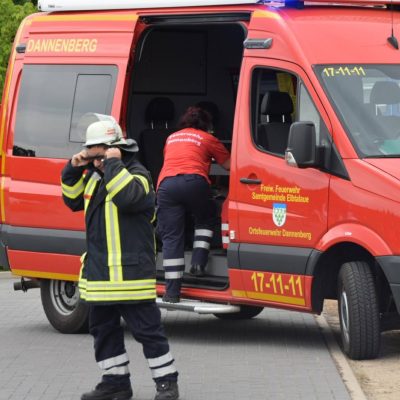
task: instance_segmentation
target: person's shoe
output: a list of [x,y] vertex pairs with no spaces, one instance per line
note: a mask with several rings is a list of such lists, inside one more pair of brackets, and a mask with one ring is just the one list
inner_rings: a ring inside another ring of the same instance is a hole
[[163,302],[174,303],[179,303],[180,301],[180,296],[172,296],[166,293],[165,293],[162,298]]
[[155,397],[154,400],[175,400],[179,399],[179,394],[177,382],[173,381],[164,381],[156,383],[156,388],[157,392]]
[[197,264],[193,264],[195,265],[192,265],[190,271],[189,270],[190,275],[197,276],[197,277],[201,277],[205,276],[205,267]]
[[121,387],[108,384],[110,383],[101,382],[90,392],[85,393],[81,396],[81,400],[127,400],[131,399],[133,394],[131,386]]

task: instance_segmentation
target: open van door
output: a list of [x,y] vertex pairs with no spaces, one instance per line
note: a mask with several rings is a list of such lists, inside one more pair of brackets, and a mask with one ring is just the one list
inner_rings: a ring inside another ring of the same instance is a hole
[[231,184],[236,189],[231,191],[232,211],[237,217],[237,225],[234,231],[239,246],[240,274],[246,290],[241,296],[311,310],[310,292],[311,278],[306,271],[307,262],[315,246],[327,230],[328,216],[328,196],[330,175],[315,166],[308,168],[294,168],[285,161],[285,152],[292,123],[296,121],[312,121],[319,141],[330,140],[327,125],[329,121],[325,113],[321,114],[320,107],[315,105],[312,87],[303,71],[294,64],[265,58],[247,57],[243,64],[241,88],[250,88],[241,92],[242,96],[234,133],[235,159],[231,168]]
[[73,214],[64,205],[61,198],[60,173],[67,160],[82,149],[85,133],[78,130],[78,120],[87,112],[110,114],[120,121],[128,64],[131,56],[137,19],[137,14],[130,12],[98,12],[94,13],[37,14],[33,16],[18,45],[24,55],[23,60],[13,71],[19,77],[13,90],[18,93],[12,105],[11,128],[8,133],[5,167],[7,174],[4,187],[5,213],[3,223],[3,236],[12,272],[23,277],[42,278],[42,296],[44,308],[51,323],[58,329],[64,332],[78,331],[82,326],[82,318],[74,319],[79,298],[75,284],[78,277],[80,265],[79,259],[85,248],[84,218],[82,213]]

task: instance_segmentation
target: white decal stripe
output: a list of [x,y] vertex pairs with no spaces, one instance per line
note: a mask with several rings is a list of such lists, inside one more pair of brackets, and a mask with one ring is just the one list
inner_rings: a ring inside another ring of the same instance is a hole
[[102,374],[106,375],[125,375],[129,373],[129,369],[128,366],[122,366],[120,367],[114,367],[107,370]]
[[193,245],[193,249],[198,248],[203,248],[209,250],[210,248],[210,243],[203,241],[194,241]]
[[202,229],[196,229],[194,233],[195,236],[200,236],[213,237],[213,232],[212,230]]
[[109,358],[98,362],[99,367],[102,369],[108,369],[112,367],[117,366],[124,363],[129,362],[128,353],[124,353],[118,356]]
[[165,279],[179,279],[183,277],[183,271],[170,272],[166,271],[165,274]]
[[176,368],[174,365],[170,365],[162,368],[152,369],[152,374],[153,378],[158,378],[163,377],[167,375],[172,374],[177,372]]
[[183,258],[179,258],[175,259],[164,259],[163,261],[163,265],[164,267],[173,266],[178,266],[185,265],[185,259]]
[[166,364],[174,360],[171,353],[169,352],[164,355],[156,358],[150,358],[147,360],[149,364],[149,367],[152,368],[158,367]]

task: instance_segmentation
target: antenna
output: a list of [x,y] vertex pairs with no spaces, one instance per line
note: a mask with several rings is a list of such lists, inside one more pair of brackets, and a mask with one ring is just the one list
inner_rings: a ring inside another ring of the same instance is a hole
[[394,48],[398,50],[399,48],[399,44],[397,39],[394,35],[394,18],[393,14],[394,10],[393,4],[393,0],[391,0],[390,9],[391,7],[391,36],[387,38],[387,40]]

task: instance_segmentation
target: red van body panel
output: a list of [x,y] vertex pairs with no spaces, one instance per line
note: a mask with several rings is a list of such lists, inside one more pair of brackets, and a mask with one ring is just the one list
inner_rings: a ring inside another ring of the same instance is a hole
[[[313,270],[310,266],[311,253],[323,254],[338,245],[351,243],[363,249],[373,257],[400,256],[400,244],[398,239],[400,186],[399,159],[361,159],[315,73],[314,65],[331,64],[400,64],[400,54],[386,42],[392,22],[392,13],[365,8],[315,6],[301,10],[261,5],[248,5],[115,11],[99,12],[35,14],[25,20],[17,35],[6,79],[2,104],[0,132],[1,160],[1,185],[0,189],[1,223],[5,232],[25,236],[34,243],[37,232],[48,232],[49,238],[56,232],[71,232],[84,236],[83,213],[70,213],[61,200],[60,172],[66,161],[62,158],[16,157],[13,152],[17,105],[23,66],[57,65],[112,66],[117,70],[111,113],[125,127],[125,115],[129,93],[133,55],[144,27],[141,18],[166,16],[243,14],[251,15],[250,21],[241,21],[247,31],[247,39],[273,39],[271,48],[245,48],[241,67],[232,138],[232,155],[228,207],[229,249],[239,249],[238,263],[228,265],[229,287],[223,290],[183,288],[183,296],[217,302],[271,306],[313,312]],[[265,67],[290,72],[303,82],[335,145],[348,175],[347,180],[317,168],[291,168],[284,159],[258,150],[252,140],[251,123],[251,87],[253,70]],[[6,246],[10,269],[16,276],[73,281],[78,279],[80,264],[78,255],[65,252],[34,251],[32,242],[25,249]],[[286,269],[284,259],[280,271],[252,266],[252,252],[265,251],[264,245],[284,253],[289,248],[299,251],[306,264],[302,270]],[[276,203],[285,204],[286,221],[283,227],[273,223]],[[399,14],[395,11],[393,22],[394,32],[400,32]],[[241,183],[242,178],[261,181],[253,185]],[[242,250],[249,254],[247,267],[240,254]],[[25,53],[18,53],[16,47],[25,44]],[[163,285],[158,285],[159,294],[163,292]]]

